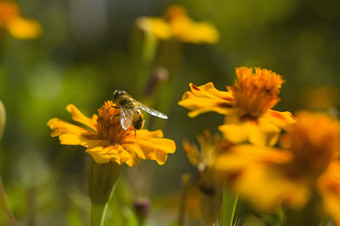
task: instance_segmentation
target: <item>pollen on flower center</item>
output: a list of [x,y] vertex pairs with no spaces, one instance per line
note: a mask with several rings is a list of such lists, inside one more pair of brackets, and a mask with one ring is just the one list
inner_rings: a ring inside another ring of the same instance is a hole
[[98,130],[98,134],[99,138],[104,140],[108,140],[113,144],[118,144],[122,142],[129,133],[130,128],[126,131],[121,127],[120,116],[120,111],[112,101],[106,101],[103,106],[99,109],[98,110],[98,118],[97,122]]
[[281,85],[285,82],[281,76],[269,70],[265,69],[255,68],[255,72],[253,75],[252,68],[241,67],[236,69],[238,79],[232,87],[227,87],[230,92],[232,92],[233,96],[235,100],[235,107],[240,109],[244,111],[244,115],[248,115],[257,118],[270,109],[281,99],[278,96],[280,91]]

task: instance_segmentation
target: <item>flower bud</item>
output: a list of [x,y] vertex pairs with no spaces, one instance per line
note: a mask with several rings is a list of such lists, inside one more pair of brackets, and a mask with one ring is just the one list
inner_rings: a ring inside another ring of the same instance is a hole
[[151,208],[151,203],[150,199],[146,198],[140,198],[136,200],[135,200],[134,204],[134,208],[140,225],[144,225],[145,220],[149,213]]
[[207,226],[213,224],[218,221],[221,215],[222,207],[223,194],[222,189],[222,185],[214,183],[212,172],[209,170],[206,171],[198,173],[198,185],[200,192],[201,212],[203,219]]
[[151,75],[148,80],[146,86],[144,90],[143,96],[144,98],[148,98],[155,94],[157,88],[162,82],[167,80],[169,76],[168,71],[166,68],[160,67],[158,68],[156,68]]
[[101,204],[106,204],[108,201],[113,191],[115,185],[120,174],[121,166],[115,162],[111,162],[103,164],[98,164],[92,159],[89,170],[89,194],[92,203]]

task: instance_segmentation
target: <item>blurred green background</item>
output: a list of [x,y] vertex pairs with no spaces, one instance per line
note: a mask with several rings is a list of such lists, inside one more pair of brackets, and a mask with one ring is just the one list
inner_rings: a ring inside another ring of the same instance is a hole
[[[135,198],[146,196],[153,201],[152,211],[148,221],[149,225],[170,225],[177,217],[179,196],[181,189],[181,174],[190,172],[195,183],[195,168],[191,166],[182,150],[182,139],[194,141],[196,134],[207,128],[217,133],[217,126],[223,122],[223,116],[211,113],[193,119],[186,117],[187,110],[177,105],[183,93],[189,89],[189,81],[200,86],[211,80],[219,90],[224,90],[226,85],[232,85],[235,78],[234,68],[242,66],[267,68],[281,74],[286,81],[281,92],[281,101],[274,109],[294,111],[301,109],[329,111],[336,115],[339,106],[340,68],[340,0],[261,0],[257,1],[247,0],[234,1],[228,0],[191,0],[183,1],[149,0],[58,0],[17,0],[22,16],[39,20],[43,28],[43,36],[35,40],[18,40],[1,31],[0,74],[0,98],[7,110],[7,122],[0,152],[0,169],[10,205],[20,225],[88,225],[90,203],[87,196],[87,170],[89,157],[80,146],[60,146],[58,139],[49,137],[50,131],[45,123],[54,116],[71,122],[71,118],[65,108],[71,102],[88,117],[97,112],[105,100],[110,100],[115,89],[125,90],[137,99],[168,115],[169,119],[165,121],[150,117],[145,125],[149,130],[162,129],[166,137],[176,141],[177,150],[162,167],[149,160],[132,169],[125,166],[114,197],[110,204],[107,225],[134,225],[132,205]],[[220,34],[220,41],[214,45],[197,45],[172,41],[161,41],[151,65],[144,65],[142,58],[144,33],[135,27],[135,20],[141,16],[161,16],[166,8],[173,4],[181,4],[193,20],[208,21],[215,24]],[[145,97],[146,80],[160,69],[168,78],[161,82],[149,97]],[[201,224],[195,211],[188,212],[192,226]],[[0,213],[0,225],[6,225],[5,215]]]

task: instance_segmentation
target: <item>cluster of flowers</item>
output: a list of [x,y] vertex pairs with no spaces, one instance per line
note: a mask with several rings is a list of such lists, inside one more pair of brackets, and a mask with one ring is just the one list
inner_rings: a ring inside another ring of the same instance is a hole
[[255,72],[250,68],[243,67],[236,68],[237,80],[233,86],[227,86],[227,91],[218,91],[211,82],[201,86],[190,85],[191,91],[187,91],[179,102],[180,105],[190,110],[189,117],[195,117],[205,112],[214,111],[225,116],[224,123],[218,128],[224,136],[212,136],[206,131],[197,138],[201,147],[201,151],[194,145],[184,142],[184,148],[191,163],[197,166],[199,171],[204,175],[210,175],[210,183],[224,183],[240,195],[239,197],[249,202],[259,211],[266,213],[274,212],[283,206],[295,210],[301,210],[312,202],[310,200],[319,200],[318,207],[312,214],[330,216],[336,224],[340,224],[340,163],[339,159],[340,147],[340,133],[339,121],[326,114],[305,112],[299,112],[295,117],[289,112],[281,112],[272,110],[278,101],[281,85],[285,82],[280,75],[265,69],[255,68]]
[[[249,202],[259,211],[265,213],[275,212],[283,206],[295,210],[301,210],[316,200],[318,208],[312,214],[331,217],[336,224],[340,225],[340,163],[339,159],[340,147],[340,125],[338,120],[324,113],[299,112],[295,117],[289,112],[280,112],[271,109],[280,101],[279,95],[281,86],[285,82],[280,75],[266,69],[241,67],[236,69],[237,78],[233,86],[228,86],[226,91],[218,91],[211,82],[201,86],[189,84],[191,91],[186,91],[178,104],[190,110],[188,117],[195,117],[203,113],[213,111],[226,116],[224,122],[218,128],[221,134],[212,135],[207,130],[197,137],[200,148],[184,140],[184,149],[191,163],[197,167],[199,172],[199,188],[207,194],[221,194],[221,183],[229,187],[243,199]],[[133,126],[123,131],[119,117],[113,117],[120,113],[113,101],[107,101],[98,111],[98,116],[86,117],[74,105],[68,105],[67,109],[72,115],[73,120],[85,126],[78,126],[53,117],[47,124],[53,130],[52,137],[58,136],[62,144],[84,146],[96,164],[116,163],[120,165],[125,163],[130,167],[135,166],[143,159],[155,160],[160,165],[164,164],[169,153],[174,153],[176,148],[172,140],[164,138],[161,131],[150,131],[143,129],[135,132]],[[176,39],[184,42],[199,43],[216,43],[220,36],[214,26],[206,22],[195,22],[188,17],[184,9],[178,6],[174,6],[165,11],[164,18],[142,17],[137,20],[137,26],[147,34],[162,40]],[[208,205],[202,206],[210,210],[202,211],[205,222],[215,222],[220,213]],[[218,195],[214,200],[205,199],[205,202],[213,201],[220,209],[222,196]]]

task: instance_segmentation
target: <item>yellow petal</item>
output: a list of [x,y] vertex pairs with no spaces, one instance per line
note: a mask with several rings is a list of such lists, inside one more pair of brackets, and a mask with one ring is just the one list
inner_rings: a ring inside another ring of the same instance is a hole
[[198,87],[191,83],[189,84],[191,91],[186,91],[182,97],[182,100],[178,102],[179,105],[184,107],[192,111],[188,113],[189,117],[195,117],[200,114],[211,111],[214,111],[220,114],[227,114],[230,110],[233,100],[230,92],[224,91],[220,91],[215,88],[212,82],[206,84]]
[[217,156],[216,160],[215,165],[216,170],[222,173],[225,171],[238,171],[243,170],[255,163],[264,163],[279,164],[288,162],[292,157],[290,153],[286,152],[279,151],[278,149],[267,147],[262,147],[251,145],[237,145],[236,147],[230,148],[228,152]]
[[261,117],[256,120],[255,119],[249,120],[241,120],[235,110],[231,115],[227,116],[225,120],[225,125],[219,126],[219,130],[223,133],[224,137],[229,141],[236,144],[241,143],[248,141],[254,145],[265,146],[267,145],[272,146],[276,144],[281,130],[277,126],[272,123],[266,117]]
[[249,141],[255,145],[259,145],[266,146],[266,145],[273,146],[277,143],[281,131],[282,130],[265,117],[260,117],[258,120],[258,124],[252,124],[253,128],[253,130],[248,130],[249,132]]
[[11,35],[16,38],[21,39],[32,39],[40,37],[42,33],[42,28],[40,24],[36,21],[31,19],[26,19],[19,17],[9,21],[7,25],[9,31]]
[[167,159],[167,153],[174,153],[176,148],[174,141],[170,140],[171,139],[162,138],[163,136],[162,132],[159,130],[151,132],[146,130],[137,130],[136,139],[134,135],[130,136],[126,139],[122,145],[124,149],[131,153],[135,153],[140,159],[145,159],[156,160],[159,165],[164,164]]
[[198,166],[201,160],[200,155],[198,149],[196,145],[192,145],[186,140],[184,140],[183,143],[183,149],[187,156],[191,164],[195,166]]
[[306,203],[309,198],[310,194],[307,181],[302,178],[293,178],[286,176],[285,172],[280,170],[280,166],[289,162],[292,158],[291,154],[274,148],[268,148],[251,145],[237,145],[224,154],[217,157],[215,166],[218,173],[225,178],[228,178],[234,190],[239,193],[242,198],[252,203],[258,210],[265,212],[272,212],[283,204],[287,205],[292,208],[300,208]]
[[93,131],[97,131],[96,123],[97,121],[97,116],[95,115],[94,114],[92,118],[89,118],[82,114],[73,104],[68,104],[66,108],[68,112],[70,112],[72,116],[72,119],[77,122],[82,123],[82,124],[87,126],[93,130]]
[[254,165],[247,170],[243,171],[241,176],[236,179],[234,188],[240,195],[240,197],[252,203],[256,208],[262,212],[275,212],[281,205],[285,204],[291,208],[298,209],[302,208],[310,198],[311,193],[307,186],[307,182],[303,180],[297,180],[293,181],[287,178],[274,168],[264,165]]
[[90,154],[95,161],[96,163],[101,164],[109,162],[116,162],[121,165],[133,158],[131,154],[125,150],[122,146],[118,145],[110,145],[108,146],[98,146],[91,148],[89,148],[85,151]]
[[71,134],[78,135],[90,133],[92,132],[88,130],[70,123],[64,121],[57,118],[52,118],[54,119],[50,119],[47,124],[52,130],[54,130],[51,135],[53,137],[59,136],[65,134]]
[[266,112],[264,117],[266,117],[274,124],[281,128],[284,128],[291,124],[296,123],[296,119],[289,111],[281,112],[273,110],[270,110]]
[[189,42],[197,44],[206,43],[212,44],[216,43],[219,39],[219,34],[215,26],[207,22],[195,22],[193,21],[188,17],[184,15],[180,15],[175,17],[169,21],[170,26],[174,36],[178,39],[185,42]]
[[92,131],[83,128],[72,124],[61,120],[57,118],[52,118],[54,119],[49,120],[47,125],[54,131],[51,134],[52,138],[53,137],[59,136],[60,143],[66,145],[81,145],[87,147],[89,142],[95,142],[90,140],[95,139],[96,139],[96,134]]
[[156,160],[160,165],[164,164],[167,158],[167,154],[175,152],[175,144],[172,140],[168,139],[162,138],[163,134],[160,130],[150,132],[146,130],[138,130],[136,136],[134,134],[130,135],[119,145],[111,145],[103,141],[98,143],[99,147],[94,143],[85,151],[92,156],[95,161],[99,164],[105,163],[110,161],[114,161],[120,164],[126,163],[128,166],[132,167],[138,165],[141,159]]
[[136,23],[138,27],[147,32],[157,37],[157,38],[165,40],[170,38],[172,35],[171,29],[170,28],[166,21],[161,18],[152,17],[150,18],[145,17],[141,17],[139,18],[138,18]]
[[246,131],[244,130],[242,125],[238,124],[225,124],[223,125],[218,127],[218,129],[222,132],[225,139],[233,143],[237,144],[246,142],[248,138],[248,135]]

